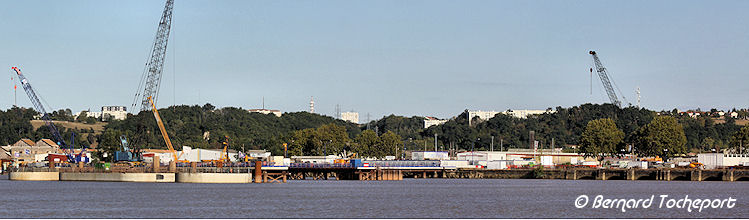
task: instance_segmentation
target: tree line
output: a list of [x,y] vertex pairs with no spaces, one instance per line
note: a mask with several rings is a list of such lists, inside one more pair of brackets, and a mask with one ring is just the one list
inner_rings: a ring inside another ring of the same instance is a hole
[[[378,157],[402,154],[404,146],[408,151],[435,148],[435,135],[438,150],[489,150],[493,144],[495,149],[530,148],[530,131],[534,132],[534,139],[540,142],[541,148],[563,148],[566,152],[591,141],[582,137],[590,122],[599,119],[611,119],[604,126],[613,126],[624,134],[621,141],[607,151],[630,150],[627,146],[632,145],[635,149],[653,140],[644,138],[649,133],[663,132],[655,126],[648,127],[656,118],[669,117],[667,124],[680,126],[684,135],[684,144],[669,150],[672,154],[691,152],[709,152],[713,149],[720,150],[738,151],[738,146],[749,142],[749,135],[740,136],[747,128],[736,124],[735,120],[727,118],[724,123],[716,123],[715,118],[705,115],[693,118],[674,111],[656,112],[642,108],[630,107],[621,108],[610,104],[585,104],[568,108],[556,107],[553,112],[520,119],[499,113],[486,121],[476,118],[469,119],[467,110],[443,124],[424,128],[423,117],[407,117],[392,115],[361,125],[354,124],[330,117],[306,112],[285,113],[281,116],[252,113],[240,108],[228,107],[219,109],[209,104],[201,106],[170,106],[159,111],[175,147],[188,146],[199,148],[220,148],[224,136],[229,136],[231,149],[239,150],[266,149],[277,155],[283,155],[286,142],[289,155],[313,155],[355,153],[361,156]],[[127,119],[112,121],[106,125],[102,134],[93,136],[86,131],[59,128],[67,140],[76,132],[76,146],[87,145],[97,142],[102,151],[113,151],[119,149],[119,135],[125,135],[133,146],[144,148],[166,148],[152,113],[146,110],[135,115],[129,114]],[[45,126],[34,130],[30,123],[38,113],[31,109],[14,107],[6,111],[0,111],[0,144],[11,144],[22,138],[50,138],[49,131]],[[67,116],[68,110],[55,111],[58,117]],[[660,152],[658,147],[652,150],[638,149],[644,152]],[[620,139],[617,133],[614,140]]]

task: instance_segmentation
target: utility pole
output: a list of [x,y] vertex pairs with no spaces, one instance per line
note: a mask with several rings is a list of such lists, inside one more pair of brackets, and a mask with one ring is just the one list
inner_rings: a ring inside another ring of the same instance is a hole
[[552,138],[551,146],[551,150],[555,149],[554,148],[554,138]]
[[490,147],[491,145],[491,150],[493,153],[494,149],[493,145],[494,141],[494,136],[491,136],[491,142]]
[[435,132],[434,137],[434,143],[435,153],[437,150],[437,135]]

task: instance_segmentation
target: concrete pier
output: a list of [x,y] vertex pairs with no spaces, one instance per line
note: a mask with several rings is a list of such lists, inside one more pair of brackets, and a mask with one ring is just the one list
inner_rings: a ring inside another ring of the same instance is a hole
[[252,183],[252,174],[248,173],[178,173],[176,177],[176,182],[183,183]]
[[83,173],[65,172],[59,174],[59,181],[98,181],[121,182],[175,182],[175,173]]
[[10,172],[9,177],[10,180],[29,181],[59,181],[60,173],[58,172]]

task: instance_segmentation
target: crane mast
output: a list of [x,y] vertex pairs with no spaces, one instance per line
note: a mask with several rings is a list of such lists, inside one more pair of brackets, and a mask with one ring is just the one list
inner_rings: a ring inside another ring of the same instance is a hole
[[148,98],[152,97],[154,103],[158,99],[158,95],[165,57],[171,25],[172,18],[173,0],[167,0],[162,16],[159,23],[149,60],[146,65],[146,70],[140,85],[143,86],[144,85],[142,94],[140,94],[141,88],[140,86],[137,91],[131,109],[136,109],[137,97],[141,96],[141,111],[145,111],[149,109],[149,102]]
[[152,111],[164,140],[169,150],[172,154],[174,158],[174,162],[178,162],[179,157],[174,149],[170,139],[168,135],[164,125],[161,119],[157,109],[155,106],[151,97],[146,98],[150,103],[152,107]]
[[74,152],[71,145],[70,147],[63,139],[55,125],[53,124],[39,98],[26,78],[18,67],[12,67],[12,70],[14,70],[18,77],[26,93],[30,99],[35,109],[42,114],[42,118],[46,125],[50,130],[52,134],[55,141],[60,144],[63,150],[69,150],[68,154],[69,160],[73,160],[71,157]]
[[621,107],[621,103],[618,98],[613,87],[612,86],[605,67],[603,66],[598,57],[596,52],[594,51],[589,51],[589,54],[591,54],[593,58],[595,67],[598,74],[607,93],[609,98],[612,103],[619,107]]

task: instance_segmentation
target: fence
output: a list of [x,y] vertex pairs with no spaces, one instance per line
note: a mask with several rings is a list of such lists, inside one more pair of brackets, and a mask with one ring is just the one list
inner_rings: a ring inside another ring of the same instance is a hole
[[406,160],[402,161],[394,160],[385,160],[379,161],[363,161],[363,163],[368,163],[370,167],[426,167],[440,167],[440,161],[435,160],[433,161],[427,160],[423,161],[419,160],[420,161],[414,160]]

